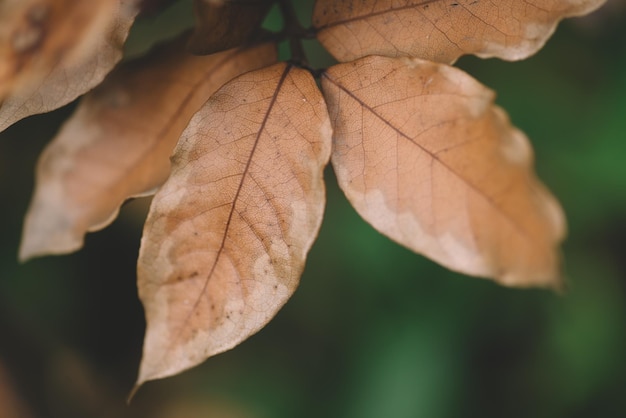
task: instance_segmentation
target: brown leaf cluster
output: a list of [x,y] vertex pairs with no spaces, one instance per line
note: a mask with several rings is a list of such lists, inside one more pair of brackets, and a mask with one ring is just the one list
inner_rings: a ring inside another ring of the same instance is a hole
[[115,217],[122,203],[129,198],[153,193],[168,177],[170,168],[169,157],[183,130],[195,112],[222,84],[240,73],[270,64],[275,60],[274,47],[267,44],[244,50],[231,50],[207,56],[194,56],[185,51],[186,36],[154,50],[147,56],[118,67],[101,85],[83,98],[77,110],[43,152],[38,163],[36,188],[24,225],[24,236],[20,251],[20,259],[26,259],[38,255],[70,252],[81,248],[85,233],[106,227]]
[[[450,269],[470,275],[489,278],[508,286],[561,287],[559,245],[565,234],[565,221],[559,204],[533,173],[533,153],[527,137],[511,124],[505,112],[494,103],[495,93],[450,64],[464,54],[513,60],[525,58],[540,49],[562,18],[587,13],[601,4],[602,0],[453,1],[421,0],[316,0],[311,31],[290,20],[274,40],[289,38],[296,63],[276,63],[275,42],[257,39],[264,14],[276,2],[261,0],[195,1],[196,31],[152,50],[147,56],[122,63],[102,80],[114,65],[139,3],[122,0],[99,0],[90,6],[72,0],[13,0],[0,5],[0,37],[5,40],[0,49],[0,95],[5,98],[0,113],[3,128],[24,116],[58,107],[91,89],[39,159],[35,192],[25,222],[20,258],[74,251],[82,246],[84,234],[107,225],[127,198],[157,191],[145,224],[138,263],[138,290],[146,312],[147,330],[137,385],[193,367],[212,355],[230,349],[264,326],[293,294],[322,221],[325,202],[324,170],[330,159],[341,188],[358,213],[382,234]],[[320,43],[341,63],[320,71],[304,62],[298,42],[314,32]],[[287,1],[279,1],[285,20],[293,19]]]

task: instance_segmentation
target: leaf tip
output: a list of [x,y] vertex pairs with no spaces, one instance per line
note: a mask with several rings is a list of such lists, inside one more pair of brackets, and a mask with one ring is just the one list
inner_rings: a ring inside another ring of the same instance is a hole
[[68,254],[78,250],[83,247],[83,236],[78,237],[66,231],[55,231],[53,226],[43,221],[27,217],[22,234],[22,239],[18,253],[18,259],[20,263],[23,263],[37,257],[48,255],[53,255]]
[[559,275],[549,284],[548,289],[552,291],[558,296],[563,296],[567,293],[568,289],[568,283],[566,278],[562,275]]
[[543,270],[528,271],[516,270],[512,270],[504,274],[494,276],[493,279],[499,284],[507,287],[516,288],[536,288],[550,290],[559,295],[565,294],[566,288],[566,281],[561,273],[559,263],[555,265],[547,267]]
[[126,399],[126,404],[129,405],[130,405],[136,394],[143,384],[144,383],[138,380],[133,387],[129,393]]
[[46,255],[51,253],[50,249],[43,243],[41,239],[37,239],[33,238],[31,234],[24,234],[21,244],[18,251],[18,261],[21,263],[25,263],[30,260],[37,257]]
[[23,264],[29,261],[33,258],[37,256],[34,254],[22,246],[21,245],[18,251],[17,258],[17,259],[19,263]]

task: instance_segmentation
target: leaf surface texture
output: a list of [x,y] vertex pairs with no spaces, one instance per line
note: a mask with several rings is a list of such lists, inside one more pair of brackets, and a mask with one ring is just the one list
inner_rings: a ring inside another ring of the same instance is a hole
[[473,54],[484,58],[497,57],[509,60],[518,60],[528,57],[541,48],[554,31],[558,22],[566,17],[586,14],[603,4],[604,0],[317,0],[312,21],[318,30],[317,37],[333,56],[343,63],[369,55],[400,56],[411,56],[443,63],[453,63],[460,55]]
[[558,286],[560,282],[558,245],[565,232],[564,219],[559,205],[532,173],[532,152],[526,137],[511,125],[503,110],[493,105],[493,93],[463,72],[449,66],[411,58],[398,59],[374,56],[332,67],[321,77],[334,131],[334,146],[332,161],[340,186],[361,216],[385,235],[451,269],[468,274],[493,278],[504,285],[525,286]]
[[327,111],[321,94],[309,72],[283,63],[240,76],[220,89],[192,119],[174,153],[172,175],[155,196],[144,231],[138,265],[138,289],[146,312],[147,330],[138,383],[174,374],[198,364],[211,355],[230,349],[265,325],[288,299],[297,286],[307,253],[316,237],[322,218],[325,199],[324,195],[323,170],[330,156],[331,129]]

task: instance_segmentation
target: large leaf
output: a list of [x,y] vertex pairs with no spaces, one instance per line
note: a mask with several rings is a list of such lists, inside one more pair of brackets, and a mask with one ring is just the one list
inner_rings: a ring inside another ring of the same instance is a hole
[[[51,62],[49,67],[36,78],[26,85],[6,97],[0,104],[0,132],[17,121],[31,115],[48,112],[58,108],[72,101],[102,82],[105,77],[122,57],[122,48],[137,12],[136,0],[119,0],[114,3],[114,8],[111,12],[111,17],[107,25],[103,25],[100,31],[92,34],[92,44],[73,59],[58,59]],[[76,37],[75,33],[71,32],[74,22],[68,18],[68,21],[61,21],[50,30],[68,31],[65,36]],[[80,2],[84,7],[88,7],[89,2]],[[63,25],[71,26],[65,30]]]
[[358,212],[379,231],[416,252],[421,253],[454,270],[473,275],[491,277],[504,285],[525,286],[559,286],[559,256],[557,246],[564,234],[564,219],[559,205],[532,173],[532,152],[526,137],[510,124],[504,112],[493,104],[493,93],[463,72],[449,66],[416,59],[372,56],[354,62],[331,67],[322,77],[323,91],[328,104],[334,131],[334,148],[332,160],[340,186]]
[[61,65],[73,65],[92,53],[92,49],[97,45],[115,19],[115,11],[120,0],[96,0],[92,1],[70,0],[7,0],[0,3],[0,100],[4,100],[9,94],[14,95],[28,94],[34,86],[40,85],[49,74]]
[[394,57],[401,56],[411,56],[450,64],[463,54],[474,54],[481,57],[498,57],[508,60],[518,60],[528,57],[540,49],[553,32],[558,22],[563,18],[585,14],[603,4],[604,0],[456,0],[317,0],[314,12],[314,26],[318,29],[317,37],[333,56],[343,62],[374,54]]
[[231,50],[205,57],[198,57],[185,52],[186,38],[181,38],[169,45],[158,48],[145,58],[123,65],[110,74],[104,83],[84,98],[74,114],[43,152],[38,163],[35,193],[26,217],[20,255],[22,260],[39,255],[71,252],[81,247],[85,233],[105,226],[113,220],[122,202],[127,198],[152,192],[166,180],[170,167],[169,157],[181,134],[195,112],[222,85],[241,73],[266,66],[276,62],[275,46],[268,44],[249,49]]
[[138,290],[146,312],[147,326],[142,363],[137,384],[174,374],[198,364],[208,357],[231,348],[264,326],[287,300],[297,287],[307,254],[317,234],[322,218],[324,203],[323,170],[330,156],[331,129],[325,104],[312,76],[306,71],[282,63],[238,77],[220,89],[192,119],[175,151],[171,176],[155,196],[144,230],[138,264]]

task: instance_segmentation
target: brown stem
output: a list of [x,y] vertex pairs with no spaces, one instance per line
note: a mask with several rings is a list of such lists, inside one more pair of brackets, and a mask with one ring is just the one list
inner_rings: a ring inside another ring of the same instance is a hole
[[290,42],[291,59],[296,65],[308,67],[308,61],[301,40],[310,37],[309,32],[311,32],[302,26],[298,18],[292,3],[291,0],[278,0],[279,7],[284,20],[284,31]]

